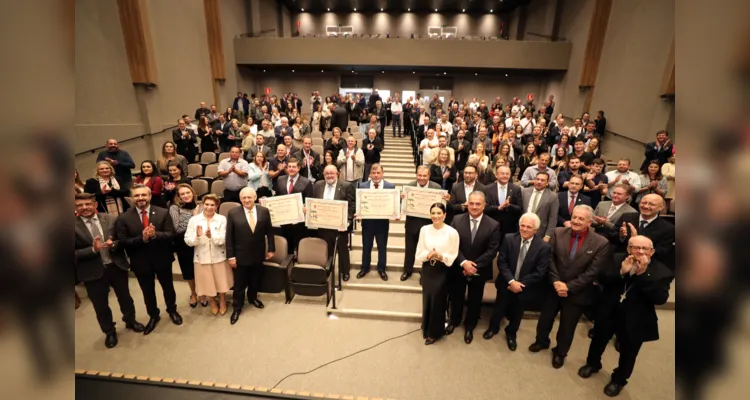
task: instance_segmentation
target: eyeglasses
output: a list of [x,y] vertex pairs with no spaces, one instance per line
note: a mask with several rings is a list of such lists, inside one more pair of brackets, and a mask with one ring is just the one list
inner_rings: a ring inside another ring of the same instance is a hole
[[634,251],[649,251],[653,250],[653,247],[637,246],[630,246],[629,244],[628,248]]

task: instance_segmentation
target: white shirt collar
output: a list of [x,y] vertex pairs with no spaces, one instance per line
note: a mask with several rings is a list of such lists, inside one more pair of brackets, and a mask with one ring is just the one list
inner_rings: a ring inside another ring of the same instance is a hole
[[639,226],[642,221],[646,221],[647,225],[650,225],[658,216],[658,214],[656,215],[650,219],[647,220],[642,217],[642,214],[639,218]]
[[474,218],[469,215],[470,221],[473,220],[477,220],[478,225],[477,226],[481,225],[481,222],[484,214],[482,213],[481,215],[476,218]]
[[529,247],[532,242],[535,236],[536,235],[531,235],[533,236],[529,239],[524,239],[522,236],[521,238],[519,233],[519,236],[521,240],[521,245],[523,245],[523,241],[526,240],[529,242]]
[[[378,183],[378,190],[383,189],[384,185],[384,181],[381,179]],[[372,189],[376,189],[375,186],[375,182],[373,181],[371,181],[370,188]]]

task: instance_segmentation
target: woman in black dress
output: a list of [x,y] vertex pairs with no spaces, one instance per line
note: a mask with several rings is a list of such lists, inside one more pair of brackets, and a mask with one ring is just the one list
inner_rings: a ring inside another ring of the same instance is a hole
[[184,176],[182,168],[179,164],[173,164],[168,166],[168,176],[163,185],[164,199],[169,205],[174,204],[177,193],[177,186],[183,183],[190,184],[192,179]]
[[423,288],[422,330],[426,345],[431,345],[445,334],[445,319],[447,307],[447,281],[448,268],[452,265],[458,254],[459,244],[459,235],[455,229],[445,224],[446,208],[442,203],[435,203],[430,207],[431,225],[427,225],[421,228],[415,256],[416,261],[423,262],[421,283]]

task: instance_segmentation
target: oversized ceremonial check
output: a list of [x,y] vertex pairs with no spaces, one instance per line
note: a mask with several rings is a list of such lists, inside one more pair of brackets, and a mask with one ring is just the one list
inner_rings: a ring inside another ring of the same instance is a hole
[[387,189],[377,190],[361,189],[356,191],[356,212],[361,219],[397,219],[400,215],[400,192],[395,189]]
[[303,212],[303,202],[301,193],[294,193],[294,194],[260,198],[260,204],[269,209],[272,224],[275,228],[283,225],[300,223],[305,221],[305,216]]
[[421,188],[413,186],[403,186],[405,197],[403,200],[403,214],[414,217],[426,218],[430,218],[430,206],[435,203],[446,203],[443,197],[447,192],[447,190],[439,189],[435,189]]
[[306,226],[311,229],[319,229],[319,228],[345,231],[348,226],[348,202],[339,200],[326,200],[307,197],[306,202],[307,213],[306,216]]

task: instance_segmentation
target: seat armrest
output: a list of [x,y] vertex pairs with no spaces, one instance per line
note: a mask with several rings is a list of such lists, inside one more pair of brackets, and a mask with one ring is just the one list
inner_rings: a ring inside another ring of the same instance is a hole
[[281,268],[288,270],[293,265],[294,255],[292,254],[290,254],[279,264]]
[[334,259],[332,255],[328,260],[325,266],[325,270],[328,272],[330,272],[332,270],[334,261]]

